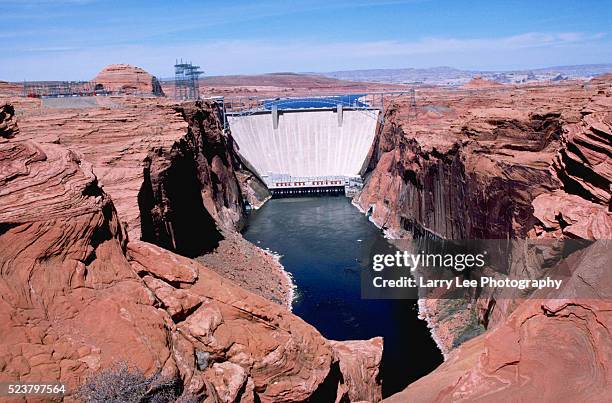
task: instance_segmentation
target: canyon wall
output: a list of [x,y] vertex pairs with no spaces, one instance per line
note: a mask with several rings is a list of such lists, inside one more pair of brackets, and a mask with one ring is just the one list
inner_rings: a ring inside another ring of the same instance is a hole
[[368,174],[364,189],[354,200],[362,209],[371,211],[371,216],[375,223],[396,237],[413,231],[426,230],[440,237],[450,239],[492,239],[525,236],[535,220],[531,215],[531,200],[539,194],[559,188],[560,184],[549,172],[549,162],[555,151],[551,143],[560,133],[559,115],[554,113],[540,115],[501,109],[484,119],[478,118],[467,119],[461,127],[448,128],[449,132],[420,131],[418,124],[413,128],[407,123],[399,122],[401,105],[388,109],[384,131],[377,142],[374,154],[376,161],[374,170]]
[[[242,195],[234,169],[235,164],[232,139],[224,134],[219,123],[212,105],[193,104],[174,107],[187,124],[186,131],[182,137],[168,146],[156,147],[149,151],[144,164],[144,180],[138,196],[141,216],[141,239],[155,243],[167,249],[176,251],[183,255],[195,257],[215,249],[222,238],[218,224],[232,231],[240,228],[244,213]],[[202,229],[197,235],[194,228]]]
[[[610,113],[609,79],[601,79],[584,88],[578,84],[566,88],[548,87],[530,91],[518,89],[511,93],[507,90],[466,93],[459,91],[421,93],[419,117],[409,117],[408,100],[399,100],[387,109],[384,132],[375,140],[365,186],[354,202],[365,211],[369,211],[374,222],[395,237],[424,230],[446,239],[492,239],[521,238],[540,235],[529,232],[542,223],[532,202],[541,195],[577,195],[583,207],[596,209],[600,212],[604,233],[610,194],[609,127]],[[539,207],[545,203],[534,203]]]
[[[608,240],[612,234],[612,216],[609,209],[612,174],[610,160],[612,133],[610,76],[583,85],[579,83],[533,88],[492,88],[485,90],[423,90],[417,95],[418,115],[410,114],[409,100],[397,99],[387,111],[384,130],[374,143],[364,189],[353,202],[392,237],[432,236],[448,239],[516,239],[535,238]],[[560,295],[500,296],[496,290],[468,296],[465,301],[426,299],[419,301],[421,315],[426,319],[446,359],[443,365],[388,401],[523,400],[601,400],[606,395],[612,344],[607,336],[612,325],[609,313],[610,279],[606,271],[610,261],[607,243],[602,241],[572,256],[561,269],[573,274]],[[568,384],[588,386],[568,390]],[[580,291],[582,287],[591,287],[591,294]],[[586,377],[578,368],[588,368]]]

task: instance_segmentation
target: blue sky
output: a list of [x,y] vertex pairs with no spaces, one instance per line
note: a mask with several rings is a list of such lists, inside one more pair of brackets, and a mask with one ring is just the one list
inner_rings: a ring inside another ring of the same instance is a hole
[[612,63],[612,1],[537,1],[473,1],[399,0],[225,1],[35,0],[2,0],[0,39],[3,45],[0,67],[0,80],[89,79],[109,63],[128,63],[140,66],[160,77],[171,77],[175,58],[182,57],[200,65],[209,75],[262,73],[283,71],[314,72],[357,69],[447,66],[466,69],[515,69],[591,63]]

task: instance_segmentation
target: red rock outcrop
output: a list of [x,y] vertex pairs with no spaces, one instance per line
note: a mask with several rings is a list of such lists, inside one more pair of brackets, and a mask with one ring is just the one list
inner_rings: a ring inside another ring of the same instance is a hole
[[96,90],[103,90],[115,93],[130,94],[138,94],[142,95],[147,94],[164,95],[161,85],[157,79],[142,68],[125,64],[112,64],[101,70],[96,77],[92,80],[96,85]]
[[[172,307],[177,332],[174,349],[177,363],[187,366],[178,368],[188,390],[197,391],[208,381],[208,375],[215,377],[224,372],[235,384],[224,394],[231,395],[248,383],[248,377],[253,382],[255,392],[262,401],[300,401],[319,396],[325,401],[332,400],[345,389],[360,400],[366,400],[369,393],[380,400],[380,387],[376,379],[382,351],[380,340],[368,349],[367,342],[326,342],[314,328],[294,316],[281,307],[241,289],[219,275],[205,270],[192,260],[169,253],[153,245],[140,242],[129,242],[128,256],[133,267],[143,278],[163,306]],[[158,272],[149,272],[147,268],[159,266],[185,269],[184,282],[171,284]],[[214,367],[201,372],[192,368],[194,359],[199,353],[207,353],[209,362],[226,363],[226,372]],[[343,359],[336,356],[336,350],[351,349],[351,343],[364,343],[355,358],[357,362],[342,367]],[[371,376],[354,377],[350,371],[362,372]],[[346,379],[356,379],[355,383],[344,383]]]
[[534,211],[533,215],[539,220],[534,230],[537,237],[565,238],[598,239],[608,239],[612,233],[612,222],[609,211],[606,207],[591,202],[576,195],[568,194],[561,190],[548,194],[541,194],[533,200]]
[[[62,380],[72,390],[97,371],[123,359],[149,375],[159,370],[164,377],[180,379],[187,393],[222,401],[335,401],[337,396],[347,395],[356,400],[379,399],[380,386],[376,377],[382,346],[379,340],[354,344],[327,341],[313,328],[281,306],[249,292],[194,261],[143,241],[129,241],[110,198],[100,187],[89,163],[76,153],[56,144],[37,144],[31,141],[11,140],[0,143],[0,314],[2,320],[0,344],[0,381]],[[347,349],[358,356],[348,359],[344,356]]]
[[1,294],[0,315],[3,319],[0,347],[1,376],[3,380],[22,380],[61,379],[73,387],[79,384],[85,371],[94,371],[122,356],[130,356],[130,361],[147,372],[163,364],[171,355],[165,341],[164,319],[153,305],[154,301],[131,269],[124,255],[125,235],[109,199],[98,186],[90,165],[73,152],[56,145],[38,145],[27,140],[0,144],[1,165],[0,188],[0,282]]
[[577,194],[586,199],[606,206],[610,202],[611,192],[610,186],[612,181],[612,164],[610,154],[612,139],[612,96],[597,95],[582,111],[583,116],[580,122],[567,125],[564,129],[562,137],[562,146],[555,161],[555,168],[558,175],[563,182],[567,192]]
[[348,401],[355,402],[361,401],[376,402],[380,400],[381,392],[381,385],[372,381],[378,379],[380,363],[382,358],[383,342],[382,337],[376,337],[372,339],[364,341],[349,341],[339,342],[335,341],[331,342],[339,362],[340,370],[343,375],[345,384],[342,389],[346,390],[346,397]]

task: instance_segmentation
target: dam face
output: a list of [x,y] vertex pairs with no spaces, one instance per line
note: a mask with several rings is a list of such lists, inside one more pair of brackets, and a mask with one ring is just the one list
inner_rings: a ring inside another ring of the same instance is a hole
[[367,110],[334,108],[327,109],[277,110],[258,112],[248,115],[227,115],[232,134],[239,148],[240,155],[258,172],[275,196],[320,192],[336,192],[346,187],[357,186],[360,182],[360,173],[375,136],[379,111],[374,109]]

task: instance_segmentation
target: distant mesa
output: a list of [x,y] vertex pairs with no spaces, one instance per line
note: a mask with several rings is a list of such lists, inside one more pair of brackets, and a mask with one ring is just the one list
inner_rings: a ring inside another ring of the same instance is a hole
[[160,96],[165,95],[157,78],[141,68],[127,64],[111,64],[104,68],[100,72],[93,80],[96,84],[96,91],[105,91],[129,94],[152,94]]
[[463,85],[463,88],[490,88],[494,87],[496,88],[503,87],[504,85],[497,82],[485,79],[479,76],[472,78],[467,84]]

